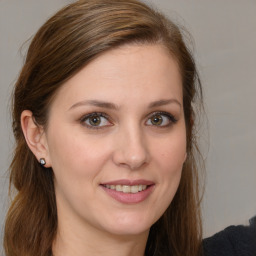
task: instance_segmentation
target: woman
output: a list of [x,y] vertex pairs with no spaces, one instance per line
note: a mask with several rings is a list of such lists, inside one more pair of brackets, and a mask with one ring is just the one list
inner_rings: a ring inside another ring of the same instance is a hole
[[136,0],[81,0],[62,9],[42,26],[31,43],[24,66],[16,84],[13,101],[13,129],[16,141],[16,148],[12,164],[10,181],[17,191],[7,216],[4,243],[6,256],[41,255],[172,255],[193,256],[201,254],[201,227],[196,156],[197,148],[195,137],[195,117],[192,103],[201,102],[201,86],[194,62],[178,27],[162,15]]

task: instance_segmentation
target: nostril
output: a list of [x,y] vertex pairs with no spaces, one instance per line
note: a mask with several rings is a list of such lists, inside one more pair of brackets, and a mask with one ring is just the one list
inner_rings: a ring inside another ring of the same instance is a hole
[[135,170],[141,168],[147,164],[146,158],[140,159],[137,158],[131,159],[129,161],[128,157],[125,161],[117,163],[119,166],[128,168],[132,170]]
[[141,168],[147,164],[148,163],[148,159],[147,155],[139,156],[131,155],[133,156],[123,153],[119,152],[115,152],[114,156],[113,157],[113,161],[117,166],[122,167],[128,168],[132,170],[135,170]]

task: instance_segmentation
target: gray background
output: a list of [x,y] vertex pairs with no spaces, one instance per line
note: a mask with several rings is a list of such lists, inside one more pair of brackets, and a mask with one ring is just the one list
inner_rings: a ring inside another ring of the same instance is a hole
[[[208,236],[231,224],[247,224],[249,218],[256,214],[256,123],[256,29],[256,0],[155,0],[151,2],[180,24],[185,25],[194,37],[195,45],[195,54],[202,79],[205,94],[206,110],[208,118],[209,132],[202,131],[201,139],[206,159],[206,188],[203,203],[204,236]],[[21,67],[26,48],[20,51],[22,44],[33,35],[44,21],[60,8],[71,1],[65,0],[0,0],[0,117],[1,121],[0,132],[0,224],[2,229],[5,215],[8,204],[7,195],[8,186],[7,169],[11,160],[12,138],[9,111],[10,95],[13,85]]]

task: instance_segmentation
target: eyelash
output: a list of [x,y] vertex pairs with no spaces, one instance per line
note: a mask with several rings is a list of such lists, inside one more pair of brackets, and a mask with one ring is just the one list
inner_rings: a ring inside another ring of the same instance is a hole
[[169,123],[166,125],[160,126],[162,125],[157,126],[159,125],[153,125],[152,123],[152,126],[154,126],[158,128],[164,128],[169,127],[176,123],[177,123],[178,120],[171,114],[167,112],[161,111],[156,111],[158,112],[154,112],[149,115],[147,120],[149,120],[155,116],[160,115],[158,116],[163,116],[168,119]]
[[[90,129],[103,129],[105,128],[113,125],[109,116],[106,114],[102,112],[95,112],[88,114],[84,116],[80,119],[80,121],[82,124],[83,125]],[[96,117],[103,117],[112,125],[102,126],[95,126],[87,124],[86,123],[87,120],[90,120],[88,119],[95,116]]]
[[[80,123],[90,129],[103,129],[113,125],[113,124],[110,117],[105,113],[101,112],[94,112],[84,116],[80,119]],[[168,124],[163,126],[159,125],[154,125],[152,124],[147,126],[154,126],[158,128],[164,128],[169,127],[176,123],[177,123],[178,120],[171,114],[167,112],[160,111],[156,111],[148,115],[147,119],[146,123],[147,122],[152,118],[155,116],[160,115],[158,116],[163,116],[169,120],[169,122]],[[106,119],[110,124],[110,125],[99,126],[95,126],[87,124],[86,123],[87,120],[92,117],[102,117]]]

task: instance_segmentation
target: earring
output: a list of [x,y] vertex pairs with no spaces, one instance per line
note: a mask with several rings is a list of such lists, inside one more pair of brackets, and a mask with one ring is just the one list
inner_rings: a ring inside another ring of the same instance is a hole
[[44,158],[40,158],[39,163],[40,161],[41,166],[43,166],[47,163],[46,162]]

